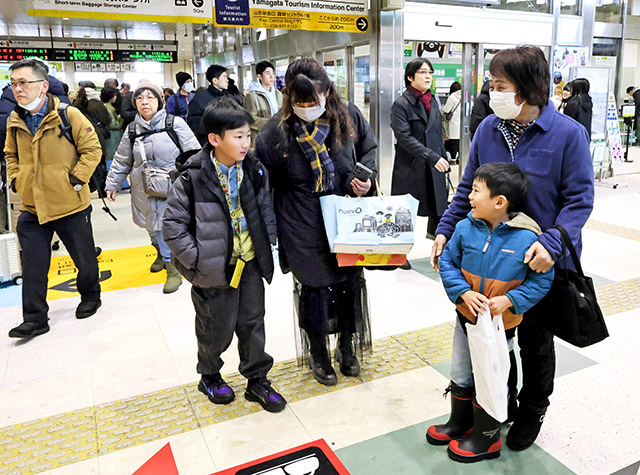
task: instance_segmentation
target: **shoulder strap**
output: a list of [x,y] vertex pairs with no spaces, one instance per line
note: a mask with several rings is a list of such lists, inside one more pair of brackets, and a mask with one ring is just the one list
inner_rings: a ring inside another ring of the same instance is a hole
[[582,269],[580,260],[577,255],[577,253],[569,236],[568,233],[562,225],[556,224],[554,227],[560,232],[563,243],[564,243],[563,248],[566,246],[570,253],[572,260],[577,271],[579,275],[585,277]]
[[127,133],[129,137],[130,141],[131,150],[133,151],[134,143],[137,136],[136,133],[136,125],[135,121],[132,121],[127,127]]
[[139,137],[144,137],[162,132],[166,132],[181,154],[183,153],[179,138],[173,127],[175,116],[166,113],[165,122],[165,127],[162,129],[143,132],[139,134],[136,132],[135,121],[128,125],[127,132],[129,136],[132,150],[134,145],[135,139]]
[[57,112],[61,120],[60,129],[60,133],[57,137],[65,137],[75,148],[75,142],[72,133],[72,128],[68,118],[67,112],[68,104],[61,102],[58,107]]
[[16,160],[19,164],[19,155],[18,153],[19,149],[17,141],[17,127],[12,127],[12,132],[14,143],[15,148],[16,152]]
[[175,116],[167,113],[165,119],[165,130],[171,139],[179,150],[180,154],[182,154],[183,150],[181,146],[179,138],[173,127],[174,123]]

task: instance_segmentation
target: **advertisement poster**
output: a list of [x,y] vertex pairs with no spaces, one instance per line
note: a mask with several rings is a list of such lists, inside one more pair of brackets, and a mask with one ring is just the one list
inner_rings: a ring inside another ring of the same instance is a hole
[[207,24],[212,23],[213,0],[28,0],[30,4],[28,11],[29,16],[42,16],[117,20],[194,23]]
[[611,156],[611,165],[613,169],[618,169],[624,165],[624,154],[623,152],[616,103],[614,95],[612,91],[608,96],[608,105],[606,121],[610,156]]
[[219,26],[235,27],[240,26],[255,28],[283,29],[298,30],[344,32],[355,33],[367,33],[369,28],[368,4],[366,0],[335,1],[327,0],[215,0],[214,15],[214,25]]
[[555,46],[553,50],[552,76],[553,84],[553,95],[560,96],[564,85],[572,80],[571,74],[572,68],[579,67],[583,67],[587,65],[588,51],[588,47],[576,46]]

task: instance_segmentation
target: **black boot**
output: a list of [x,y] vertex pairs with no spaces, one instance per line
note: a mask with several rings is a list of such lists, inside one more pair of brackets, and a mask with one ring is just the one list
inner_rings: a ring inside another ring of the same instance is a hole
[[465,388],[459,386],[452,382],[445,391],[445,397],[448,392],[451,392],[451,412],[449,420],[446,424],[436,425],[430,426],[427,431],[426,436],[428,442],[433,445],[447,445],[450,441],[464,437],[470,434],[473,424],[473,412],[472,403],[473,387]]
[[546,409],[533,408],[532,406],[521,405],[514,422],[511,427],[507,435],[506,444],[510,449],[517,451],[525,450],[533,444],[538,435],[545,417]]
[[485,411],[474,399],[473,404],[473,410],[474,424],[473,431],[470,436],[460,440],[454,440],[449,443],[448,454],[452,460],[464,463],[471,463],[487,459],[496,458],[500,456],[501,442],[500,431],[501,423],[491,417]]
[[510,370],[508,378],[508,416],[505,423],[513,422],[516,419],[518,408],[517,394],[518,396],[517,381],[518,377],[517,372],[517,363],[515,353],[513,350],[509,352],[510,362]]
[[324,338],[309,335],[310,351],[310,365],[314,378],[321,384],[329,386],[337,385],[337,376],[331,364],[331,360]]
[[351,334],[340,335],[338,342],[338,347],[336,348],[335,355],[336,361],[339,365],[341,373],[346,376],[358,376],[360,372],[360,365],[354,351],[353,343],[353,339]]

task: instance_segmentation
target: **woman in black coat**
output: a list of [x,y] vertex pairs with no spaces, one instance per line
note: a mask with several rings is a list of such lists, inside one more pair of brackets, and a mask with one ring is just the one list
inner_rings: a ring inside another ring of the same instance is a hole
[[[343,375],[356,377],[361,369],[354,348],[365,349],[371,345],[365,282],[361,267],[338,267],[335,254],[331,253],[326,235],[319,198],[328,194],[361,196],[373,194],[374,175],[366,183],[356,179],[346,182],[357,161],[376,172],[376,145],[372,129],[357,108],[342,101],[323,68],[313,59],[299,59],[289,65],[285,77],[287,91],[281,111],[269,120],[256,139],[256,154],[268,170],[273,191],[277,222],[280,263],[283,272],[293,272],[295,302],[301,338],[297,353],[305,363],[309,353],[314,378],[323,385],[337,384],[337,376],[331,365],[328,334],[339,334],[336,357]],[[313,136],[318,145],[314,148],[307,145]]]
[[449,164],[445,158],[445,149],[442,137],[442,124],[438,102],[431,92],[433,69],[431,62],[425,58],[416,58],[408,63],[405,70],[405,83],[407,87],[402,96],[393,103],[391,114],[391,124],[397,143],[392,182],[392,195],[409,193],[420,201],[418,215],[429,217],[427,236],[434,236],[439,221],[447,206],[448,191],[444,174],[449,170]]
[[593,107],[592,100],[589,94],[590,87],[589,80],[582,78],[578,78],[571,82],[572,92],[564,110],[564,114],[572,118],[585,127],[590,138],[591,134],[592,111]]

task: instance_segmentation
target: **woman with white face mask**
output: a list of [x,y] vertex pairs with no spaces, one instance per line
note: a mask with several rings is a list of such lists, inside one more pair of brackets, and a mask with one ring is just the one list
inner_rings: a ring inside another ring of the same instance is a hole
[[[457,223],[466,217],[471,208],[468,197],[472,187],[474,173],[479,166],[491,162],[511,162],[516,164],[529,176],[530,184],[523,211],[537,222],[543,232],[523,257],[533,272],[543,273],[555,266],[556,277],[563,272],[557,269],[573,265],[564,263],[560,232],[553,226],[560,225],[566,229],[578,253],[582,250],[581,231],[593,208],[594,192],[593,170],[590,153],[590,140],[584,127],[569,117],[557,111],[549,99],[550,83],[549,66],[542,51],[537,46],[522,46],[499,52],[490,63],[491,82],[490,106],[496,114],[487,117],[479,126],[474,135],[468,162],[452,203],[441,219],[431,256],[431,265],[438,270],[438,260]],[[540,431],[553,389],[555,362],[553,336],[538,324],[542,306],[537,305],[524,314],[523,322],[517,329],[523,375],[523,386],[517,398],[515,354],[511,351],[512,371],[509,379],[509,413],[514,419],[506,440],[507,446],[514,450],[523,450],[532,445]],[[564,316],[559,314],[552,317],[561,320]],[[481,452],[487,447],[474,447]],[[456,396],[455,385],[452,394]]]
[[179,88],[176,94],[170,96],[166,102],[166,112],[169,114],[186,119],[189,103],[193,99],[194,95],[193,91],[194,87],[193,80],[190,74],[181,71],[176,74],[176,78]]
[[[285,273],[291,271],[294,277],[295,301],[300,337],[297,342],[298,355],[304,363],[309,362],[315,379],[323,385],[336,385],[337,376],[332,366],[329,348],[329,334],[338,334],[336,357],[344,376],[357,376],[361,370],[356,354],[370,347],[370,331],[364,275],[360,267],[338,267],[336,258],[329,249],[319,200],[320,196],[331,194],[358,196],[372,195],[376,168],[376,142],[370,126],[356,107],[343,101],[322,67],[313,59],[300,59],[289,65],[285,76],[286,94],[280,111],[266,123],[256,139],[256,154],[268,170],[274,194],[281,268]],[[357,179],[347,180],[357,161],[374,171],[374,176],[364,182]]]

